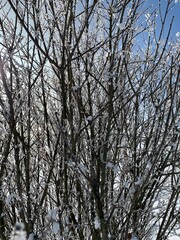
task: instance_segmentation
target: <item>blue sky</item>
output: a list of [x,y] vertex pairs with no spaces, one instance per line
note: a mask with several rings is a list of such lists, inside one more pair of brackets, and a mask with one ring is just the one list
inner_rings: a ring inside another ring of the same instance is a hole
[[[172,31],[172,36],[174,37],[177,32],[180,32],[180,2],[176,3],[175,3],[172,8],[170,12],[169,11],[168,20],[169,23],[173,15],[174,17],[174,21]],[[166,4],[164,4],[162,3],[161,2],[162,8],[165,11]],[[164,0],[164,3],[166,2],[166,0]]]
[[173,32],[177,33],[175,32],[180,32],[180,2],[178,3],[176,3],[174,7],[173,7],[171,11],[171,15],[174,15],[175,19],[174,20]]
[[[173,42],[180,38],[177,33],[179,32],[180,35],[180,0],[179,1],[178,3],[175,3],[175,0],[173,0],[171,4],[171,8],[169,12],[168,13],[167,18],[165,23],[161,40],[166,40],[166,38],[168,34],[170,23],[174,15],[174,19],[169,39],[170,43],[171,41]],[[149,13],[153,13],[155,9],[157,10],[156,27],[155,32],[156,30],[156,40],[158,39],[160,31],[162,25],[160,19],[160,14],[158,13],[159,9],[159,3],[160,1],[160,6],[162,17],[163,19],[167,5],[167,1],[169,0],[146,0],[144,4],[140,10],[142,11],[142,18],[141,16],[137,24],[137,25],[143,23],[143,25],[145,24],[146,14]],[[136,38],[138,45],[141,49],[143,49],[145,41],[147,41],[148,37],[148,33],[149,32],[145,31]],[[147,12],[143,13],[145,9],[146,11]],[[152,38],[154,37],[152,32]]]
[[[174,19],[171,35],[174,39],[176,37],[176,33],[179,32],[180,32],[180,2],[176,3],[175,2],[174,0],[173,3],[171,5],[172,7],[168,15],[166,24],[165,29],[168,30],[169,25],[172,18],[174,15]],[[161,0],[161,5],[162,13],[164,13],[167,5],[167,0]],[[154,7],[158,7],[159,1],[157,0],[148,0],[147,2],[148,4],[152,4]]]

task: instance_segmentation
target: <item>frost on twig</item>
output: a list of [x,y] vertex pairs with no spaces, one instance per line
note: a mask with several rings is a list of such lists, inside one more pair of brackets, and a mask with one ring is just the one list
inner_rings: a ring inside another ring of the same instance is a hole
[[16,223],[11,234],[10,240],[26,240],[26,232],[24,230],[24,224],[22,223]]

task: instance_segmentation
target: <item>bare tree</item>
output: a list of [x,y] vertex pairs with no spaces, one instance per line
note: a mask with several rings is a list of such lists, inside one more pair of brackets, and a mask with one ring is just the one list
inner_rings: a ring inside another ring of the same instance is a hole
[[[173,234],[177,234],[179,215],[178,205],[179,189],[179,146],[180,118],[179,51],[178,39],[171,39],[171,32],[173,25],[173,18],[168,22],[168,15],[174,1],[167,1],[165,12],[161,12],[161,1],[159,1],[158,9],[154,9],[142,0],[107,1],[73,0],[21,1],[6,0],[1,6],[0,31],[1,35],[0,72],[0,121],[1,139],[0,182],[1,195],[0,202],[0,239],[7,239],[15,222],[23,221],[30,239],[60,239],[125,240],[134,236],[138,239],[153,239],[164,240]],[[156,30],[157,21],[159,30]]]

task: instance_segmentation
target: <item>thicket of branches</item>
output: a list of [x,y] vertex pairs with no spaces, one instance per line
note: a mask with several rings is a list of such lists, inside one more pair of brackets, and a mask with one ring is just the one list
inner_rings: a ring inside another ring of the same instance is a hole
[[[39,239],[126,240],[130,233],[140,239],[149,240],[153,236],[158,240],[166,240],[170,234],[175,234],[179,221],[178,198],[179,192],[180,126],[179,42],[177,38],[171,39],[173,19],[166,21],[174,1],[159,1],[159,9],[149,8],[146,0],[125,0],[121,1],[111,0],[100,1],[96,0],[47,0],[23,1],[8,0],[1,1],[0,38],[0,167],[0,239],[4,240],[9,236],[12,228],[17,221],[22,221],[30,238],[33,239],[33,233]],[[161,12],[161,4],[166,4],[165,12]]]

